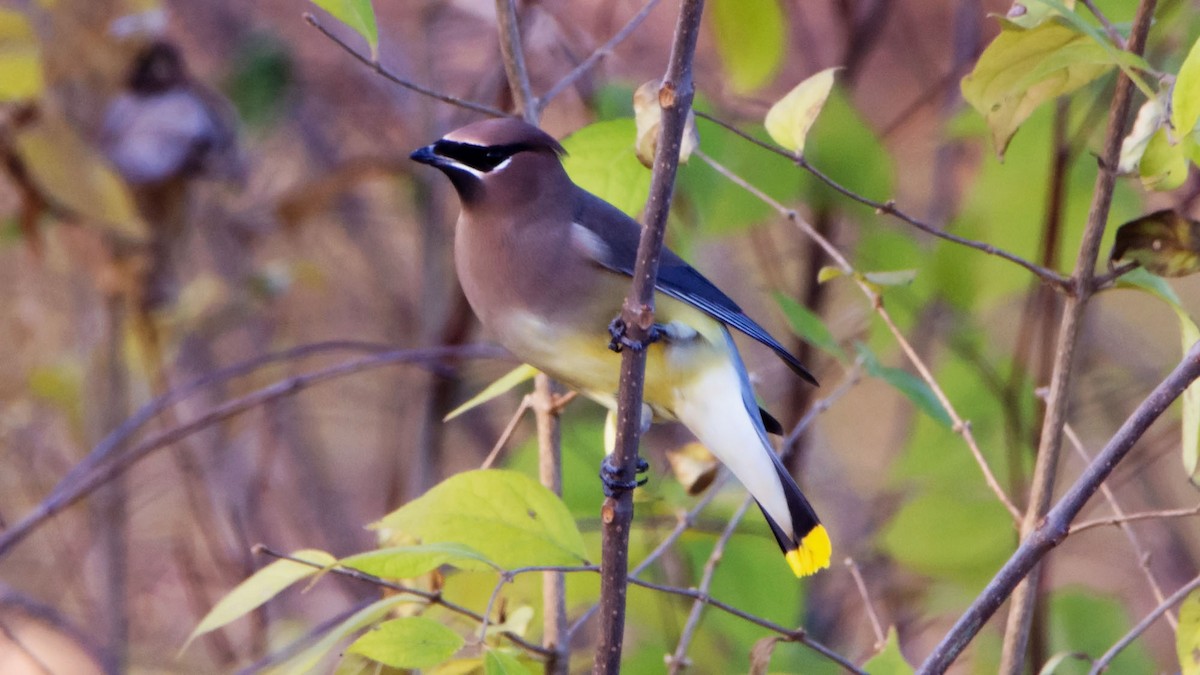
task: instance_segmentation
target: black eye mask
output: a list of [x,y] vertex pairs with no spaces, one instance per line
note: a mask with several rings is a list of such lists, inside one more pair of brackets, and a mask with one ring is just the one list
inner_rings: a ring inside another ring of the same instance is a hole
[[503,162],[519,152],[536,149],[533,145],[526,143],[517,143],[504,145],[484,146],[445,140],[439,140],[432,146],[435,154],[455,161],[484,173],[489,172]]

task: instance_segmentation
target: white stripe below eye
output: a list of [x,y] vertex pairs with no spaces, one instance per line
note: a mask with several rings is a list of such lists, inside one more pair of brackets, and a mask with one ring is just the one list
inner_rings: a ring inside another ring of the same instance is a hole
[[497,173],[499,172],[509,165],[512,160],[512,156],[505,159],[487,173]]
[[483,177],[484,173],[470,166],[448,157],[439,155],[445,163],[457,170],[460,170],[470,174],[477,178],[481,179]]

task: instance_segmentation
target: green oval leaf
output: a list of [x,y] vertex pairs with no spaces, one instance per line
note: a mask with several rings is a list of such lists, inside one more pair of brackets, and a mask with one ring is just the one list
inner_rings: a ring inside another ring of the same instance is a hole
[[347,648],[347,652],[361,655],[394,668],[409,669],[428,668],[447,660],[464,645],[464,638],[441,623],[425,617],[407,617],[387,621],[362,635]]
[[860,343],[856,347],[868,375],[885,381],[911,401],[916,407],[938,423],[948,428],[953,424],[949,415],[928,384],[920,378],[902,369],[882,366],[872,352],[864,345]]
[[794,299],[781,293],[775,293],[774,297],[788,321],[791,328],[796,335],[840,360],[844,359],[845,355],[837,341],[819,316],[812,312]]
[[339,561],[339,564],[382,578],[403,579],[415,577],[448,564],[466,570],[480,571],[495,568],[494,564],[479,552],[463,544],[447,542],[391,547],[350,556]]
[[533,379],[539,372],[535,367],[526,364],[522,364],[494,381],[477,394],[453,410],[444,417],[442,421],[449,421],[509,391],[524,382]]
[[1113,55],[1089,36],[1058,17],[1046,21],[1031,29],[1024,29],[1012,23],[1005,24],[999,36],[985,49],[972,72],[963,78],[961,85],[964,98],[987,120],[998,156],[1002,157],[1010,139],[1017,129],[1038,106],[1081,87],[1109,71],[1115,65]]
[[327,552],[316,550],[303,550],[293,553],[293,557],[309,561],[318,567],[308,565],[290,560],[277,560],[260,569],[218,601],[192,632],[181,651],[186,649],[195,638],[222,627],[258,608],[290,585],[320,572],[322,568],[336,562],[335,558]]
[[643,209],[649,194],[651,174],[636,157],[635,146],[637,135],[634,118],[620,118],[588,125],[562,140],[562,144],[568,153],[563,159],[563,167],[577,185],[615,206],[635,219]]
[[1167,191],[1176,189],[1183,184],[1188,175],[1188,139],[1178,143],[1172,143],[1166,129],[1161,127],[1150,138],[1141,157],[1138,167],[1142,184],[1147,189],[1157,191]]
[[802,155],[808,134],[829,97],[834,83],[834,75],[839,68],[834,67],[822,70],[801,82],[769,109],[764,122],[766,130],[777,144],[798,155]]
[[[397,594],[382,598],[355,612],[301,651],[276,667],[263,671],[263,675],[307,675],[313,672],[329,652],[351,635],[386,617],[393,607],[406,603],[414,603],[414,596],[406,594]],[[416,602],[423,603],[424,599],[417,599]]]
[[910,284],[917,276],[919,270],[913,269],[907,269],[903,270],[867,272],[862,275],[868,282],[880,286],[897,286]]
[[372,60],[376,60],[378,56],[378,33],[375,15],[371,0],[311,0],[314,4],[328,12],[332,16],[358,33],[367,43],[370,50]]
[[1189,134],[1194,130],[1200,118],[1200,38],[1192,46],[1177,75],[1172,93],[1171,118],[1176,135],[1183,136]]
[[585,561],[586,553],[582,537],[565,504],[549,490],[523,474],[502,470],[476,470],[457,474],[439,484],[420,497],[383,518],[376,526],[399,531],[418,537],[425,542],[455,542],[465,544],[505,569],[532,565],[579,564]]
[[1110,257],[1111,262],[1130,261],[1138,263],[1148,271],[1159,276],[1176,277],[1190,274],[1200,271],[1200,222],[1193,221],[1173,210],[1165,209],[1138,218],[1123,224],[1118,228]]
[[710,0],[709,14],[717,51],[728,74],[731,86],[737,93],[747,93],[763,86],[771,81],[783,59],[785,36],[785,20],[778,0]]

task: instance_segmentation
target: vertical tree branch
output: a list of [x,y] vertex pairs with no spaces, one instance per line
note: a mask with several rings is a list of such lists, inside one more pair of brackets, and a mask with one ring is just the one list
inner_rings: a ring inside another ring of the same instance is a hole
[[1062,541],[1068,533],[1070,523],[1137,441],[1161,414],[1200,374],[1200,342],[1196,342],[1174,369],[1135,410],[1055,506],[1047,514],[1042,524],[1025,537],[1020,546],[925,661],[917,672],[922,675],[945,672],[985,623],[1049,550]]
[[496,7],[500,41],[500,48],[507,78],[514,102],[519,108],[518,112],[528,123],[537,124],[538,106],[533,95],[520,38],[518,17],[516,11],[515,0],[496,0]]
[[[1115,172],[1132,98],[1132,81],[1122,72],[1117,75],[1118,81],[1109,111],[1109,121],[1092,200],[1072,280],[1073,294],[1067,298],[1059,331],[1049,396],[1041,433],[1028,505],[1021,529],[1022,538],[1027,540],[1045,516],[1052,496],[1069,400],[1069,388],[1083,316],[1092,292],[1094,272],[1100,244],[1110,209],[1116,176]],[[1000,672],[1017,675],[1023,671],[1030,626],[1040,579],[1040,570],[1036,565],[1013,595],[1004,640]],[[1130,51],[1138,55],[1142,52],[1157,0],[1140,0],[1129,44]]]
[[[655,157],[651,187],[634,270],[632,287],[621,314],[630,340],[645,344],[654,321],[653,296],[667,218],[672,197],[684,127],[693,96],[692,67],[704,4],[703,0],[682,0],[668,65],[659,93],[659,102],[662,108],[662,124]],[[633,514],[632,492],[624,491],[605,499],[602,509],[601,634],[594,662],[594,673],[618,674],[622,649],[627,585],[629,532]],[[644,350],[626,349],[622,358],[618,399],[617,430],[613,460],[616,480],[633,481],[636,477],[637,451],[643,420]]]

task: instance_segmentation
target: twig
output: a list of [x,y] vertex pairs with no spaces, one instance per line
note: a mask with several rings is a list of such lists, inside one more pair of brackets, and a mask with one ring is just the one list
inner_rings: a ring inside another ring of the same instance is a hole
[[1127,262],[1113,267],[1107,272],[1093,278],[1092,287],[1094,293],[1105,289],[1116,282],[1120,277],[1137,268],[1139,263],[1133,262]]
[[[685,125],[693,98],[692,63],[699,35],[704,0],[682,0],[668,65],[659,91],[662,119],[644,225],[640,238],[631,287],[621,312],[628,339],[645,344],[654,320],[654,290]],[[601,634],[592,670],[598,675],[619,673],[624,630],[627,585],[629,533],[633,516],[632,490],[625,490],[605,499],[602,510]],[[615,448],[611,459],[612,477],[618,481],[635,482],[638,444],[642,428],[646,350],[626,349],[622,357],[619,383]]]
[[847,557],[844,562],[851,574],[862,599],[866,613],[870,622],[876,639],[875,646],[876,651],[882,649],[886,643],[887,639],[881,623],[871,601],[865,582],[858,567],[853,558]]
[[436,91],[397,76],[376,60],[363,55],[330,31],[311,13],[304,13],[303,17],[305,21],[357,60],[370,68],[385,79],[410,90],[446,103],[494,117],[510,117],[511,115],[493,107],[463,99]]
[[1150,627],[1158,617],[1169,612],[1170,608],[1181,601],[1194,590],[1200,587],[1200,576],[1197,576],[1163,601],[1099,658],[1094,663],[1088,675],[1097,675],[1106,669],[1116,655]]
[[[1091,296],[1095,266],[1111,205],[1116,176],[1111,168],[1117,165],[1132,97],[1132,80],[1122,73],[1118,78],[1108,117],[1108,126],[1092,199],[1071,283],[1074,293],[1068,293],[1056,344],[1053,370],[1031,485],[1028,505],[1021,529],[1022,538],[1027,537],[1038,526],[1050,505],[1058,466],[1076,352],[1085,309]],[[1023,671],[1027,644],[1040,575],[1036,565],[1012,595],[1003,645],[1000,672],[1009,675],[1018,675]],[[1130,53],[1141,54],[1157,0],[1140,0],[1129,45]]]
[[944,673],[1004,601],[1045,555],[1066,537],[1070,523],[1117,465],[1156,419],[1200,374],[1200,342],[1196,342],[1168,376],[1142,401],[1059,501],[1047,514],[1042,524],[1023,539],[1018,548],[937,646],[917,672],[921,674]]
[[[452,356],[477,356],[502,353],[490,347],[472,346],[468,348],[438,348],[382,352],[303,375],[288,378],[215,407],[187,423],[154,435],[119,456],[113,456],[138,429],[164,407],[226,377],[209,376],[148,403],[96,446],[86,459],[71,471],[34,510],[0,534],[0,557],[5,554],[43,522],[92,492],[114,476],[121,474],[149,454],[197,431],[263,404],[295,393],[325,381],[388,365],[407,363],[422,365]],[[224,370],[221,374],[249,372],[261,366],[282,359],[282,355],[270,355]],[[291,355],[310,352],[306,347],[289,351]]]
[[724,176],[770,206],[819,244],[842,271],[852,278],[867,297],[875,311],[884,322],[920,376],[928,385],[951,419],[954,431],[962,437],[980,468],[989,487],[1016,522],[1020,520],[1020,513],[1003,490],[979,448],[968,421],[962,419],[932,375],[930,370],[903,335],[884,307],[882,297],[863,280],[859,278],[846,257],[794,210],[788,208],[702,152],[696,150],[695,154]]
[[482,463],[479,469],[487,469],[491,468],[506,444],[507,444],[524,414],[531,406],[531,397],[527,395],[523,398],[504,429]]
[[[1071,535],[1090,529],[1108,526],[1118,526],[1143,520],[1154,520],[1200,516],[1200,505],[1190,508],[1168,509],[1152,511],[1130,513],[1106,518],[1099,518],[1081,522],[1071,527],[1069,531]],[[1160,590],[1156,595],[1162,594]]]
[[[1115,514],[1114,518],[1086,522],[1072,527],[1069,534],[1073,534],[1093,526],[1118,524],[1131,545],[1156,600],[1161,603],[1164,599],[1164,594],[1149,566],[1149,558],[1136,534],[1128,523],[1144,514],[1127,515],[1117,500],[1114,492],[1105,482],[1100,485],[1100,491]],[[1064,424],[1064,432],[1074,448],[1085,464],[1093,460],[1070,424]],[[1197,508],[1177,515],[1200,514],[1200,505]],[[1167,615],[1173,629],[1177,627],[1177,622],[1173,616]],[[1159,517],[1171,517],[1169,514]],[[1147,517],[1154,517],[1152,513]]]
[[[561,425],[556,402],[556,385],[547,375],[539,374],[535,379],[532,399],[536,422],[539,452],[539,478],[541,483],[557,496],[562,497]],[[568,675],[569,657],[567,635],[568,624],[566,600],[565,576],[562,572],[546,571],[543,576],[543,646],[554,651],[555,655],[547,664],[546,675]]]
[[[747,497],[732,517],[715,543],[704,568],[701,581],[697,589],[700,594],[708,595],[715,572],[728,542],[737,529],[749,508],[754,502],[753,497]],[[673,675],[679,673],[686,666],[687,660],[686,655],[699,624],[704,603],[697,599],[693,604],[673,654],[667,657],[668,672]]]
[[788,159],[843,196],[907,223],[927,234],[989,254],[1019,265],[1060,290],[1069,289],[1069,279],[1051,269],[1043,267],[1012,253],[988,243],[973,240],[949,233],[913,216],[902,210],[891,200],[884,202],[874,200],[859,194],[837,182],[832,178],[815,167],[804,158],[774,145],[763,141],[712,115],[696,110],[695,115],[718,125],[762,148]]
[[[369,583],[382,588],[415,596],[453,612],[481,623],[485,620],[483,616],[461,605],[445,599],[440,592],[433,592],[406,586],[348,567],[336,566],[329,568],[319,564],[276,551],[259,543],[253,551],[275,558],[294,562],[337,575]],[[502,635],[513,643],[531,654],[544,658],[550,657],[552,652],[511,632],[503,632]]]
[[519,22],[516,11],[516,0],[495,0],[495,4],[499,33],[499,42],[502,59],[513,100],[521,117],[531,124],[536,124],[539,114],[537,102],[533,96],[520,37]]
[[612,38],[597,49],[569,73],[562,78],[536,100],[538,114],[555,98],[601,61],[612,53],[616,47],[633,33],[641,24],[655,7],[659,4],[660,0],[648,0],[641,10],[624,25]]
[[1094,4],[1093,0],[1081,0],[1082,2],[1097,19],[1101,24],[1109,37],[1118,48],[1122,50],[1128,49],[1126,41],[1115,26],[1101,10]]

